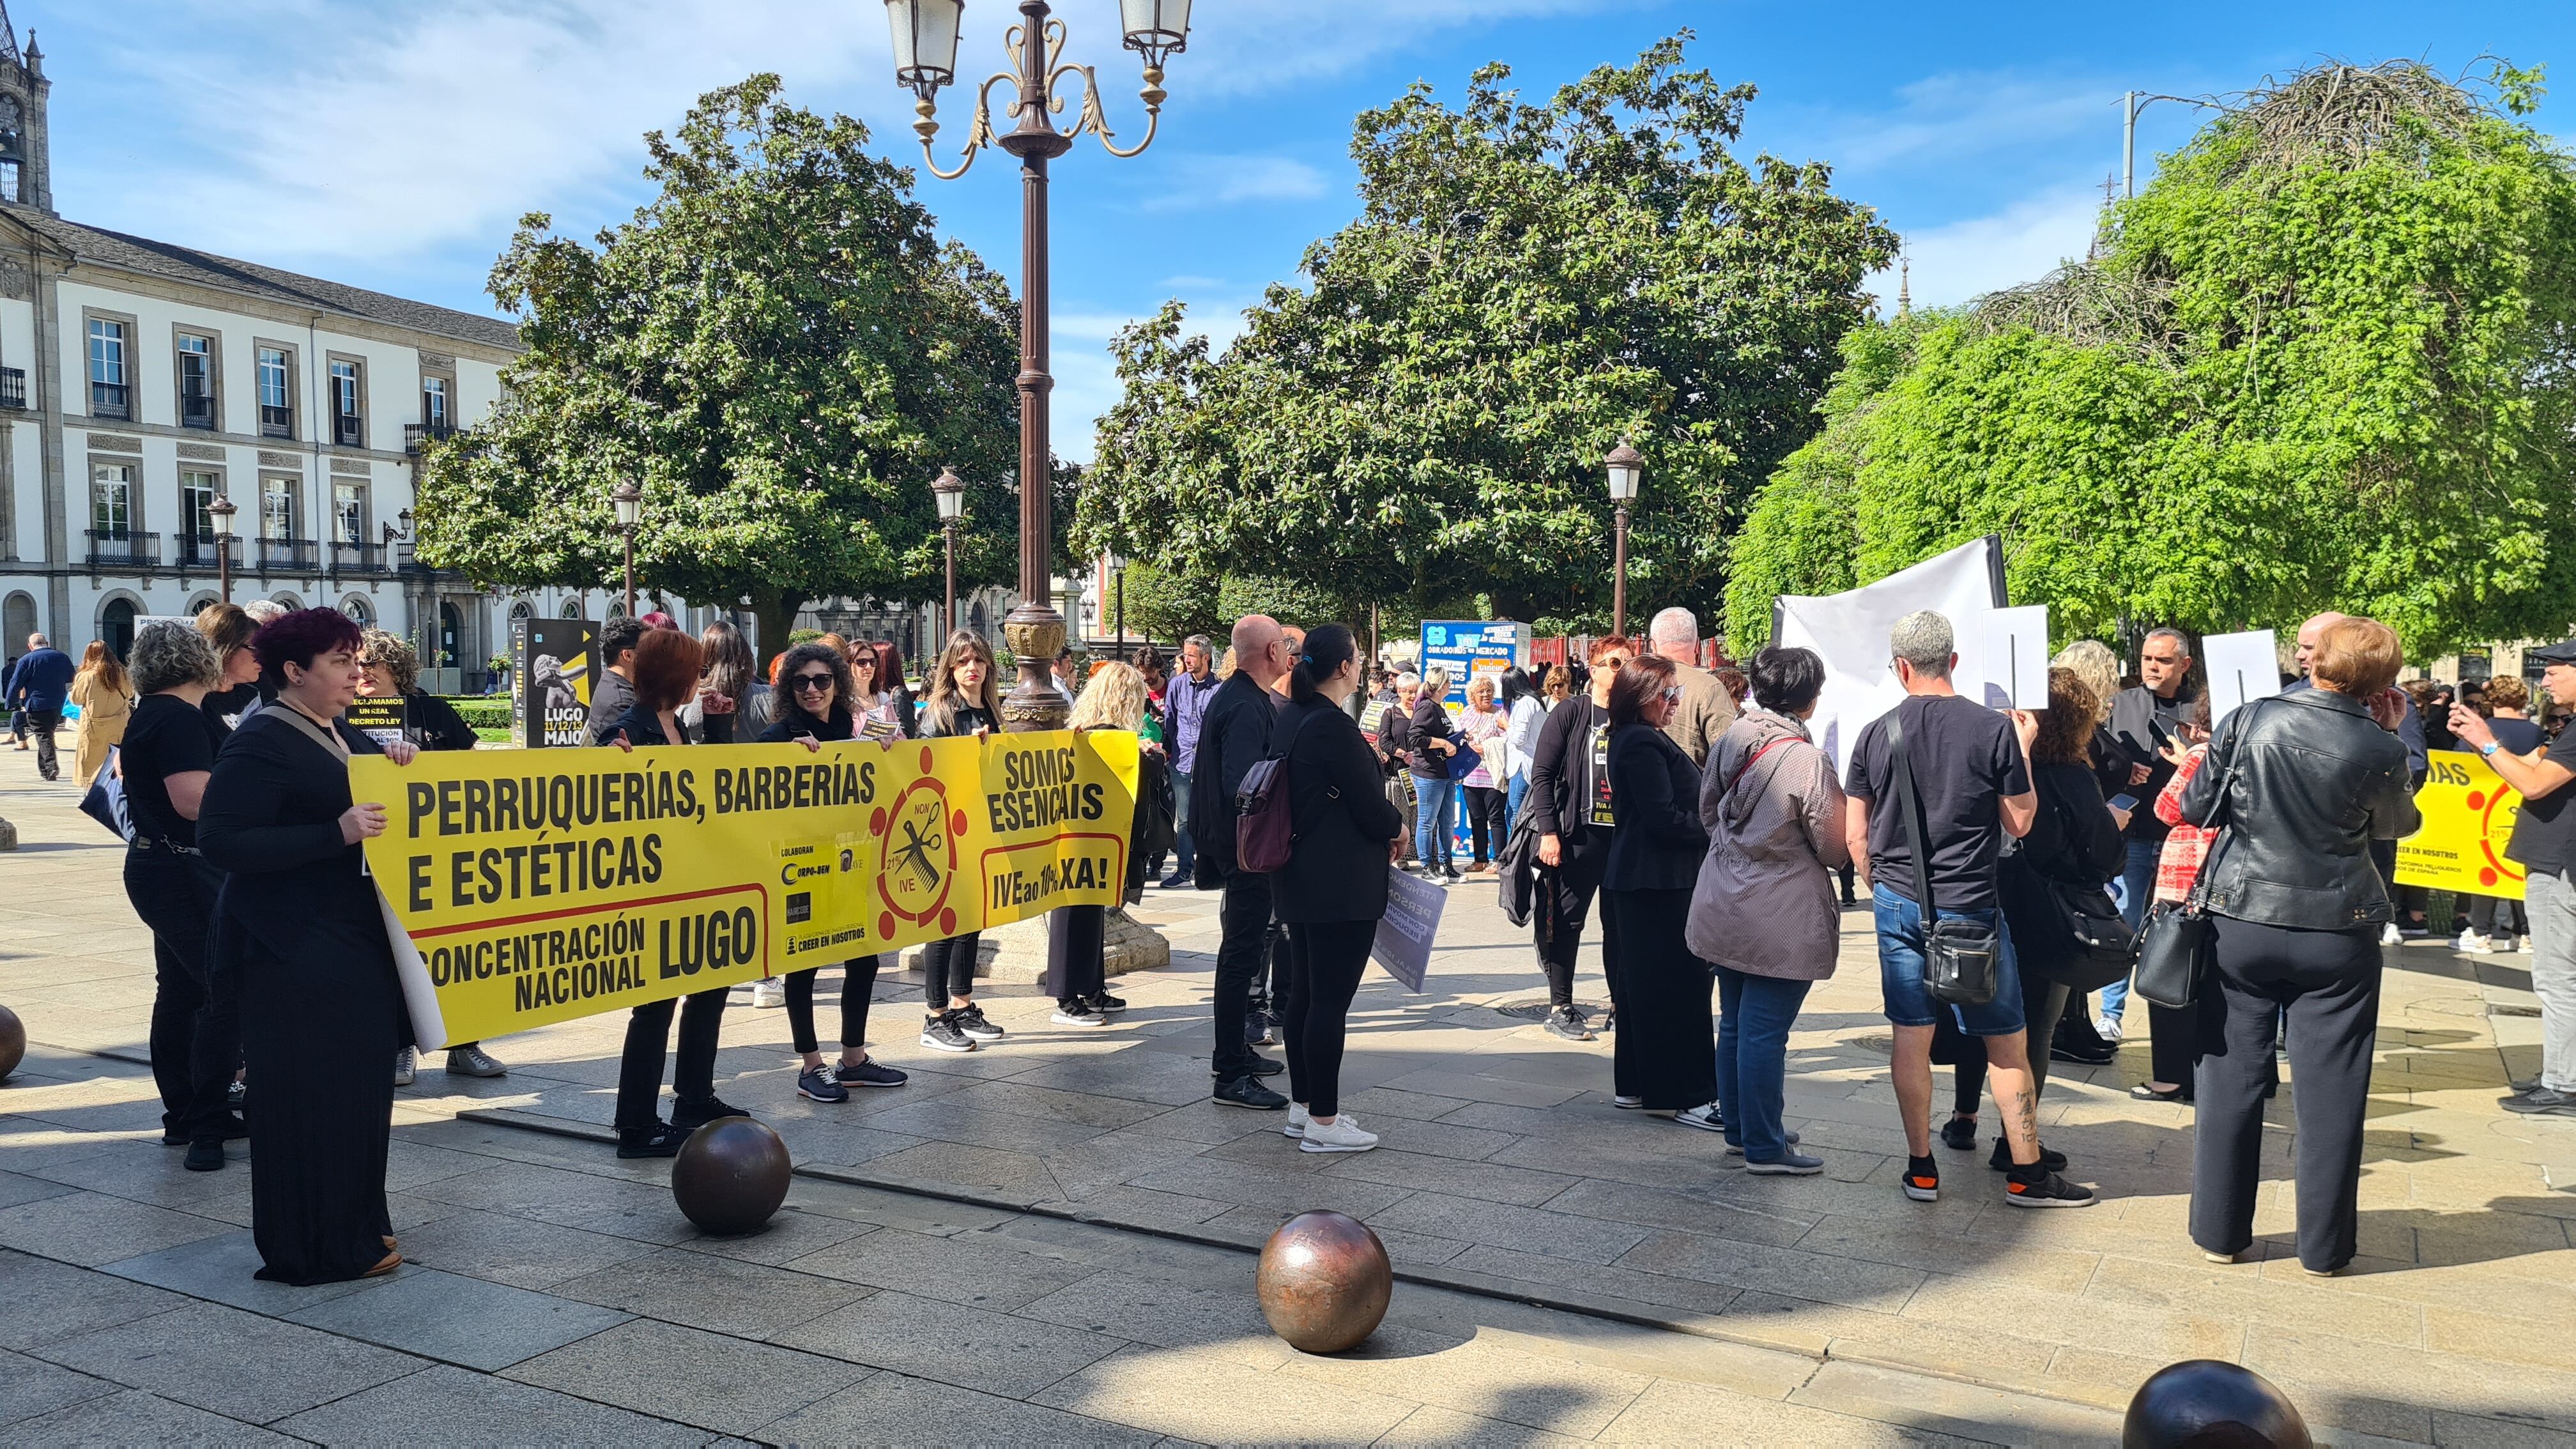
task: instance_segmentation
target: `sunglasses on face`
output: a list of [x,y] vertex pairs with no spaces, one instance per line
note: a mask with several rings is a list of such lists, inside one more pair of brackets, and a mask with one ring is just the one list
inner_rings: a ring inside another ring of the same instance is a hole
[[796,675],[792,681],[794,689],[798,692],[806,692],[829,693],[834,685],[833,675],[826,673]]
[[1660,696],[1665,703],[1672,704],[1678,703],[1681,697],[1681,690],[1677,687],[1667,687],[1660,692]]

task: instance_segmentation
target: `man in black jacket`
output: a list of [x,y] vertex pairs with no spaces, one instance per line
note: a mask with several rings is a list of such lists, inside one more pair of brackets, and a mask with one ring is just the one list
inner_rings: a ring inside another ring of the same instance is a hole
[[1196,847],[1194,878],[1200,889],[1222,888],[1221,939],[1214,981],[1213,1097],[1221,1103],[1266,1110],[1284,1109],[1288,1100],[1258,1080],[1281,1067],[1257,1056],[1246,1042],[1246,1025],[1251,982],[1259,970],[1272,913],[1271,885],[1267,875],[1237,869],[1235,853],[1236,794],[1249,767],[1270,755],[1278,697],[1272,686],[1289,668],[1284,636],[1275,619],[1253,614],[1237,622],[1231,634],[1236,667],[1209,702],[1199,732],[1192,782],[1191,814]]

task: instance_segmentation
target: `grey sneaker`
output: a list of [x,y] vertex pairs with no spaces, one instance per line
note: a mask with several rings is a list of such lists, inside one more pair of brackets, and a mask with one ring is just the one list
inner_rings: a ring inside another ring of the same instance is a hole
[[981,1042],[1001,1040],[1006,1034],[1005,1029],[988,1021],[979,1005],[971,1004],[955,1011],[953,1015],[957,1028],[967,1036]]
[[448,1049],[445,1068],[450,1074],[481,1078],[496,1078],[506,1075],[506,1066],[481,1048],[480,1043],[465,1043]]
[[1590,1041],[1595,1039],[1594,1035],[1588,1028],[1581,1014],[1570,1006],[1556,1008],[1551,1012],[1546,1024],[1546,1030],[1551,1034],[1570,1041]]
[[955,1020],[956,1013],[951,1012],[928,1018],[919,1039],[920,1044],[935,1050],[957,1053],[970,1052],[976,1050],[976,1043],[961,1030]]
[[404,1047],[398,1051],[394,1062],[393,1083],[397,1088],[412,1086],[415,1082],[417,1073],[417,1051],[411,1047]]
[[2576,1117],[2576,1093],[2564,1092],[2544,1086],[2536,1086],[2530,1090],[2504,1099],[2498,1104],[2509,1112],[2526,1115],[2555,1115]]
[[1824,1164],[1820,1158],[1789,1151],[1778,1160],[1765,1162],[1748,1162],[1745,1169],[1750,1173],[1760,1175],[1815,1175],[1820,1173]]

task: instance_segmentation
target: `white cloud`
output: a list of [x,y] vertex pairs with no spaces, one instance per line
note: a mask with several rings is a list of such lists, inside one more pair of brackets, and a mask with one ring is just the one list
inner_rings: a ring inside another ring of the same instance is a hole
[[[2064,261],[2083,257],[2091,241],[2101,201],[2099,189],[2071,183],[2017,201],[1999,213],[1910,232],[1899,225],[1911,263],[1909,292],[1914,305],[1945,306],[1967,302],[1978,295],[2038,279]],[[1865,285],[1879,298],[1883,313],[1894,309],[1898,278],[1894,267],[1873,274]]]
[[1170,179],[1137,205],[1140,211],[1160,212],[1228,206],[1242,203],[1311,200],[1325,196],[1331,185],[1325,172],[1305,162],[1281,156],[1188,154],[1171,157],[1165,166]]
[[1791,124],[1803,134],[1812,131],[1816,154],[1831,158],[1838,172],[1855,173],[1981,158],[2012,150],[2057,149],[2072,135],[2098,134],[2102,156],[2117,159],[2119,135],[2118,90],[2102,83],[2055,80],[2042,84],[2002,75],[1946,72],[1899,87],[1896,106],[1874,114],[1808,118],[1810,125]]

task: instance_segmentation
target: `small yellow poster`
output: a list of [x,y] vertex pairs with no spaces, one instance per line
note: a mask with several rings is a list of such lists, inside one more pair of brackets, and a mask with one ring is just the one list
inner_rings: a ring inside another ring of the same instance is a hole
[[2504,855],[2522,802],[2518,793],[2503,782],[2480,756],[2467,752],[2433,751],[2426,780],[2414,799],[2423,817],[2422,829],[2398,843],[2397,883],[2478,895],[2522,899],[2526,871]]
[[1020,921],[1060,906],[1117,904],[1125,878],[1138,758],[1133,734],[1052,732],[927,741],[851,741],[811,751],[798,744],[543,751],[424,752],[406,767],[372,755],[351,761],[353,798],[385,804],[389,828],[366,845],[422,1044],[475,1040]]

